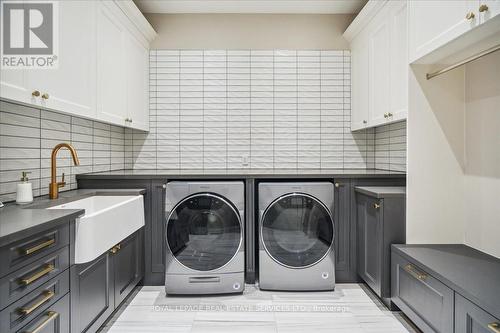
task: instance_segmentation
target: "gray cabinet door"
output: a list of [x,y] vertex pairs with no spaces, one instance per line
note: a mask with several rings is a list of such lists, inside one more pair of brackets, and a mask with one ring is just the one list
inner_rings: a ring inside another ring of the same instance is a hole
[[454,303],[454,291],[424,271],[419,267],[400,256],[392,252],[392,275],[391,282],[392,302],[396,304],[419,328],[426,332],[453,333]]
[[500,320],[492,316],[459,294],[455,293],[455,333],[489,333],[500,332]]
[[381,200],[358,194],[356,203],[357,207],[358,247],[358,273],[373,290],[379,295],[381,295],[381,287],[382,283],[381,279],[382,263],[382,234],[383,208],[382,210],[383,200]]
[[151,245],[149,249],[151,258],[151,268],[154,276],[154,284],[159,285],[164,284],[165,268],[165,226],[166,222],[165,209],[165,188],[166,180],[161,180],[159,181],[154,181],[152,185],[152,209],[151,241]]
[[335,247],[335,255],[336,259],[335,268],[335,276],[337,282],[353,282],[353,279],[350,265],[351,261],[351,256],[350,245],[352,244],[350,238],[351,235],[350,230],[351,227],[350,218],[351,199],[350,201],[351,189],[349,179],[336,179],[335,182],[334,205],[333,213],[334,213],[335,237],[334,241]]
[[125,239],[120,244],[120,249],[113,255],[114,267],[114,296],[115,306],[118,306],[128,295],[143,277],[142,259],[143,255],[142,246],[143,242],[142,240],[143,234],[141,229]]
[[89,263],[71,266],[71,311],[72,317],[71,321],[72,333],[89,332],[96,332],[97,330],[114,310],[115,306],[114,301],[114,273],[112,255],[108,252]]

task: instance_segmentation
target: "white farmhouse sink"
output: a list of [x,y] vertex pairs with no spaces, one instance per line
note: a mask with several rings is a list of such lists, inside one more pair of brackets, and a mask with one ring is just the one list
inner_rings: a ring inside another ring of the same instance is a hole
[[76,219],[75,258],[75,264],[85,263],[94,260],[102,254],[139,229],[145,224],[144,217],[144,204],[142,195],[135,196],[94,196],[51,207],[46,209],[85,209],[85,214]]

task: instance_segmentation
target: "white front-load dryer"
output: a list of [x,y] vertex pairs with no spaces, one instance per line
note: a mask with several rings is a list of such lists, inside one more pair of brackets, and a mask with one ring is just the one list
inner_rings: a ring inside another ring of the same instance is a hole
[[263,182],[258,185],[259,228],[259,288],[267,290],[310,291],[315,290],[334,290],[335,283],[334,223],[332,214],[334,203],[334,187],[332,182],[300,182],[295,183],[275,182]]
[[166,272],[165,285],[167,294],[207,294],[240,293],[244,290],[244,215],[244,184],[240,181],[173,181],[166,184],[166,245]]

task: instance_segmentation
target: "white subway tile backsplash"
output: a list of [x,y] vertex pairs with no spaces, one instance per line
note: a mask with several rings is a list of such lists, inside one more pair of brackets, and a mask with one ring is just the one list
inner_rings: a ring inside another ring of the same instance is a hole
[[52,147],[61,142],[68,142],[74,145],[79,156],[80,166],[74,166],[69,152],[63,149],[58,155],[58,170],[57,174],[59,178],[65,173],[67,185],[62,190],[67,190],[76,188],[75,174],[102,170],[123,169],[125,165],[125,134],[123,128],[45,110],[20,105],[0,100],[0,201],[10,201],[15,199],[16,185],[19,181],[22,170],[31,172],[29,177],[34,189],[34,196],[47,194],[50,180],[50,158]]
[[[152,161],[150,167],[186,167],[200,169],[229,168],[354,168],[372,168],[377,167],[402,169],[401,161],[404,157],[406,141],[405,124],[395,124],[386,130],[369,130],[354,134],[350,132],[350,51],[340,50],[153,50],[150,57],[151,65],[150,96],[151,114],[151,132],[162,136],[155,139],[137,143],[135,138],[129,139],[131,133],[125,133],[125,146],[130,140],[134,141],[132,152],[126,152],[137,158],[140,150],[144,152],[144,145],[156,152],[156,164]],[[391,151],[387,155],[388,163],[377,164],[381,159],[380,152]],[[135,168],[145,167],[142,159]],[[125,155],[125,161],[134,160]],[[246,157],[249,164],[243,164]]]

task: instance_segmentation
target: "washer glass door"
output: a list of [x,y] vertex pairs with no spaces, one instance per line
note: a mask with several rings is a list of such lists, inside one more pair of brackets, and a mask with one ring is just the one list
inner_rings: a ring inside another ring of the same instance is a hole
[[261,227],[261,237],[266,251],[274,260],[283,265],[294,268],[301,268],[313,265],[325,257],[329,251],[333,243],[334,234],[332,217],[327,207],[313,196],[301,193],[290,193],[279,198],[270,204],[263,215]]
[[222,197],[209,193],[198,193],[184,199],[173,208],[167,222],[167,245],[174,257],[183,265],[189,268],[200,271],[209,271],[222,267],[234,257],[238,250],[242,241],[240,216],[234,207]]

